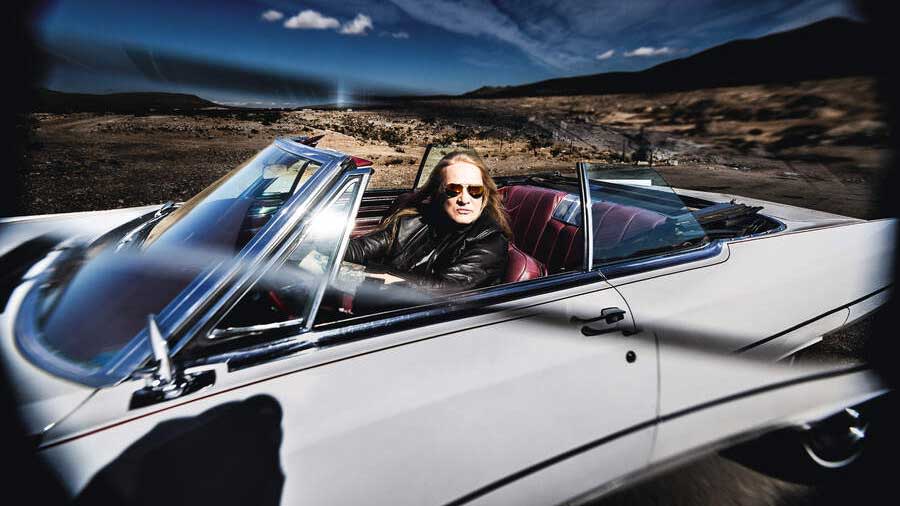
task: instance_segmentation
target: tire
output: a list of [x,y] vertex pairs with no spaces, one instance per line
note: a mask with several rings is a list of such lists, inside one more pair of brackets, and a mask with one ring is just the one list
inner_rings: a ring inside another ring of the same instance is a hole
[[868,402],[864,407],[848,408],[825,419],[799,427],[779,430],[721,452],[722,456],[761,473],[781,480],[808,485],[820,485],[832,482],[837,478],[850,478],[865,467],[867,450],[874,430],[878,429],[877,407]]

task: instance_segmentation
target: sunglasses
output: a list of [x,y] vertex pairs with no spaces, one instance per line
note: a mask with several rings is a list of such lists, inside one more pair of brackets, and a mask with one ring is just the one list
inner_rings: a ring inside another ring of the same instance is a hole
[[454,183],[444,185],[443,191],[448,198],[454,198],[460,195],[465,189],[470,196],[474,199],[479,199],[485,194],[485,188],[481,185],[465,185]]

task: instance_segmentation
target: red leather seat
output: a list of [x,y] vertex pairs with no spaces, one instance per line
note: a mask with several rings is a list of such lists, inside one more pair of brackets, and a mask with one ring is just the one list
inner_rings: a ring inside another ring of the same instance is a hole
[[532,257],[543,266],[547,272],[554,272],[578,266],[583,258],[583,235],[580,228],[552,218],[553,212],[566,195],[563,191],[528,185],[508,186],[500,189],[513,231],[513,242],[523,253]]
[[[544,267],[548,273],[581,268],[584,255],[584,240],[583,231],[580,227],[553,218],[553,212],[566,196],[566,192],[537,186],[519,185],[500,188],[514,234],[513,242],[522,252]],[[594,243],[605,248],[613,248],[620,243],[651,230],[665,221],[665,216],[646,209],[603,201],[592,204]]]
[[665,222],[665,216],[645,209],[602,201],[593,203],[592,210],[592,217],[594,225],[593,232],[594,243],[606,247],[613,247],[626,240],[649,231]]
[[546,269],[542,264],[532,257],[523,252],[511,241],[508,248],[508,257],[507,270],[503,281],[504,283],[524,281],[541,277],[546,275]]

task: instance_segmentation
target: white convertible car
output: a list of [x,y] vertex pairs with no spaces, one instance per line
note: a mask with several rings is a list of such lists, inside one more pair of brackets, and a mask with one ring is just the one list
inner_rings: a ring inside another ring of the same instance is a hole
[[[440,298],[408,286],[380,284],[361,267],[341,262],[349,238],[372,229],[411,189],[366,189],[373,170],[364,161],[297,139],[279,140],[184,204],[4,220],[0,226],[2,269],[2,361],[38,455],[54,470],[72,497],[126,502],[178,498],[203,502],[215,495],[258,504],[546,504],[586,501],[687,457],[775,430],[798,429],[797,443],[822,469],[841,466],[857,457],[866,432],[865,406],[886,393],[883,384],[864,364],[813,367],[791,362],[796,353],[881,306],[889,295],[896,221],[866,221],[763,201],[669,188],[650,168],[579,165],[569,174],[535,174],[496,178],[514,231],[505,283]],[[422,182],[440,153],[434,148],[423,160],[417,181]]]

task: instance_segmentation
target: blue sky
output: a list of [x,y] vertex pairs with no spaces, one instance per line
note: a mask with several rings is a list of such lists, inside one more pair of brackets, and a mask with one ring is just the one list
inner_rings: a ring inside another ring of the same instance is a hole
[[56,90],[95,93],[130,91],[167,91],[193,93],[219,102],[263,106],[332,102],[353,94],[408,93],[462,93],[482,86],[522,84],[550,78],[613,71],[640,70],[735,39],[756,37],[801,26],[832,16],[856,17],[852,2],[829,0],[647,0],[605,1],[549,0],[506,1],[386,0],[307,1],[156,0],[144,2],[59,0],[47,7],[35,26],[39,42],[50,56],[51,67],[44,86]]

